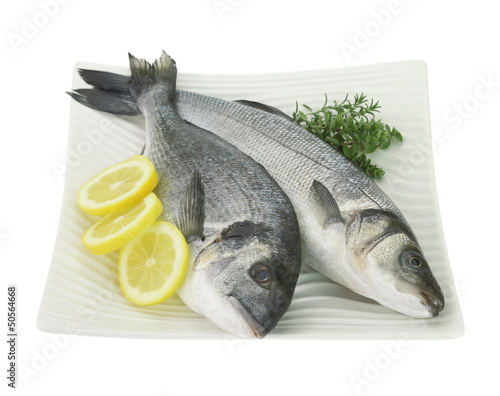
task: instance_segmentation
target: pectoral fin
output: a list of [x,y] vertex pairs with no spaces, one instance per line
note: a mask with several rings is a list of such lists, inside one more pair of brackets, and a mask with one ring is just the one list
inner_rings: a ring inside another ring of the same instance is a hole
[[203,240],[204,212],[204,202],[205,200],[204,191],[199,172],[195,170],[188,185],[186,187],[184,197],[182,198],[177,218],[177,224],[180,230],[188,242],[198,238]]
[[329,191],[321,182],[314,180],[310,189],[309,196],[309,205],[312,213],[324,229],[329,223],[338,222],[344,223],[337,203]]

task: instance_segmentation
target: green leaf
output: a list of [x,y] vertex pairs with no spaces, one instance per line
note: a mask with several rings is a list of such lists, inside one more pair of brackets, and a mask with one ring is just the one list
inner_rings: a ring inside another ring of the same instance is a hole
[[341,113],[338,113],[336,117],[336,123],[337,127],[343,126],[344,125],[344,121],[342,116]]
[[329,111],[325,111],[324,114],[324,124],[328,125],[330,122],[331,117],[331,113]]
[[391,142],[389,139],[388,141],[386,141],[382,143],[381,142],[380,149],[385,150],[390,146]]
[[392,136],[391,135],[391,134],[384,131],[381,135],[380,140],[381,142],[390,141]]
[[392,132],[393,136],[395,137],[397,141],[402,142],[403,142],[403,137],[401,133],[397,130],[394,128],[393,127]]
[[330,136],[325,139],[325,141],[326,141],[331,144],[336,146],[340,146],[340,143],[338,139],[334,137]]
[[350,149],[348,146],[344,146],[342,147],[343,153],[347,158],[351,158],[351,154]]

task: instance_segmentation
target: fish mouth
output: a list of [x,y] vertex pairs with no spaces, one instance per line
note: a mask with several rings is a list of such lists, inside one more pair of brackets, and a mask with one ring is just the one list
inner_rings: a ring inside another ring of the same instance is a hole
[[419,286],[407,280],[400,279],[396,284],[396,289],[400,292],[414,297],[417,299],[419,306],[425,307],[427,313],[420,312],[420,315],[409,315],[411,316],[423,318],[432,318],[438,316],[445,306],[444,297],[439,287],[427,286],[428,287]]
[[434,293],[430,291],[420,291],[420,296],[416,296],[421,300],[422,304],[429,308],[432,317],[436,317],[443,309],[445,304],[442,294]]
[[269,330],[264,327],[260,322],[256,320],[250,312],[241,304],[239,300],[232,296],[229,296],[229,300],[236,310],[241,315],[245,322],[248,326],[255,337],[260,339],[269,333]]

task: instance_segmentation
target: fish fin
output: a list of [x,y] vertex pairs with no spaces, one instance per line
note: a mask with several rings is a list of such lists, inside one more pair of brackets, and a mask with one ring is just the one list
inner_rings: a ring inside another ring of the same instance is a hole
[[142,93],[147,92],[161,85],[167,94],[171,97],[175,96],[177,70],[175,61],[163,50],[161,57],[151,64],[142,59],[138,59],[129,53],[130,68],[131,70],[130,89],[136,97],[139,97]]
[[71,92],[67,92],[70,96],[78,102],[90,108],[110,113],[124,115],[136,115],[141,113],[135,101],[129,93],[127,94],[114,92],[110,92],[94,88],[92,89],[77,89]]
[[314,214],[317,220],[324,229],[329,223],[336,222],[344,222],[337,203],[329,191],[321,182],[314,180],[309,193],[309,203]]
[[243,105],[265,111],[271,114],[277,115],[286,119],[290,121],[294,120],[288,115],[282,111],[274,107],[258,102],[246,100],[236,100],[235,102]]
[[201,177],[199,171],[195,170],[188,185],[187,185],[184,196],[181,200],[179,211],[177,218],[177,223],[180,230],[188,242],[194,239],[203,239],[204,213],[204,203],[205,199],[203,186],[201,182]]
[[103,90],[109,92],[113,92],[125,94],[130,94],[129,86],[130,76],[127,76],[98,70],[78,69],[78,72],[81,78],[88,84],[98,89]]

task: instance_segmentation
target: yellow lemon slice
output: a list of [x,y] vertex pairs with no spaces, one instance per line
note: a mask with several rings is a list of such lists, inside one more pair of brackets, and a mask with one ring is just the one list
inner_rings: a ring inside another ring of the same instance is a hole
[[107,168],[91,179],[79,190],[77,197],[77,201],[80,207],[87,213],[93,215],[102,215],[117,211],[122,210],[138,202],[154,189],[158,182],[158,177],[154,167],[151,161],[142,155],[136,155],[129,159],[118,163]]
[[119,260],[119,283],[125,297],[132,302],[139,305],[150,305],[163,302],[173,294],[181,284],[185,275],[189,260],[188,245],[183,235],[175,225],[162,221],[157,221],[144,232],[132,240],[120,251]]
[[120,248],[146,229],[158,218],[162,211],[162,205],[160,201],[154,193],[150,193],[144,199],[134,206],[126,210],[109,214],[97,222],[85,232],[82,238],[83,243],[93,254],[104,254]]

